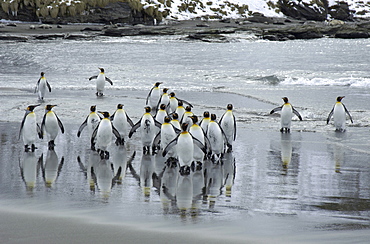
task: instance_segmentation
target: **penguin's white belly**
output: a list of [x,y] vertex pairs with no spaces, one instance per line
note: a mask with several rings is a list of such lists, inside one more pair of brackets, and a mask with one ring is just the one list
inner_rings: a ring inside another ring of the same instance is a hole
[[102,92],[104,91],[105,83],[105,78],[106,77],[102,76],[99,75],[96,81],[96,86],[97,92],[103,93]]
[[100,117],[96,114],[92,114],[94,115],[90,115],[88,120],[87,122],[87,126],[89,131],[89,135],[92,135],[93,132],[98,125],[100,121]]
[[57,137],[59,130],[58,122],[56,117],[54,116],[56,115],[47,114],[46,116],[45,125],[44,127],[48,137],[49,137],[49,141],[52,140],[53,140]]
[[106,150],[108,146],[109,146],[112,140],[112,128],[109,120],[105,121],[101,121],[97,133],[97,137],[96,142],[97,146],[99,149]]
[[151,146],[153,139],[155,130],[154,126],[154,120],[149,118],[147,118],[143,117],[141,123],[141,138],[143,146]]
[[22,131],[22,135],[23,141],[25,145],[30,145],[35,143],[37,136],[37,131],[36,118],[34,114],[30,114],[26,117]]
[[46,81],[43,79],[41,79],[39,84],[38,91],[39,97],[40,99],[44,98],[46,90]]
[[[173,128],[165,128],[168,127],[172,127],[172,125],[165,125],[167,126],[162,126],[161,135],[161,141],[160,145],[163,150],[170,142],[176,138],[176,134]],[[172,147],[170,151],[167,154],[168,157],[174,157],[176,154],[176,147]]]
[[193,140],[189,133],[184,135],[180,135],[178,138],[177,145],[177,153],[180,165],[182,166],[185,165],[189,165],[192,163],[193,159],[194,148],[193,144]]
[[291,106],[284,105],[281,111],[281,128],[287,128],[289,129],[291,125],[292,114],[292,110]]
[[207,135],[211,145],[212,151],[213,153],[218,154],[222,153],[223,151],[223,147],[224,145],[222,135],[223,137],[221,130],[216,123],[210,123],[208,126],[208,131]]
[[229,116],[225,116],[222,121],[221,124],[221,126],[225,134],[229,144],[232,144],[234,137],[234,123],[233,118]]
[[[197,139],[204,145],[204,135],[202,130],[201,127],[199,127],[195,128],[194,130],[192,126],[190,129],[190,133],[194,136],[193,137]],[[198,161],[203,162],[204,154],[202,150],[196,145],[194,143],[194,148],[193,157],[195,161]]]
[[345,124],[346,116],[344,107],[340,104],[336,104],[334,108],[333,114],[333,118],[335,127],[337,130],[341,130],[345,129]]
[[127,118],[124,112],[116,112],[116,113],[113,120],[113,124],[116,129],[117,129],[123,139],[127,134],[128,127],[127,122]]
[[158,104],[160,97],[160,91],[158,87],[157,89],[153,89],[152,93],[151,94],[149,102],[151,107],[154,108],[156,108]]

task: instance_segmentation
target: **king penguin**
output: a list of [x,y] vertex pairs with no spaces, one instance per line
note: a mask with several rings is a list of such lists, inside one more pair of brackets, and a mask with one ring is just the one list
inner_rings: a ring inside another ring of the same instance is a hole
[[175,92],[171,92],[169,95],[169,107],[168,109],[169,113],[173,113],[175,112],[178,105],[178,101],[180,101],[180,99],[183,104],[184,104],[184,103],[190,106],[191,107],[193,107],[193,105],[192,105],[188,102],[182,99],[177,98],[175,94]]
[[112,138],[113,133],[119,141],[120,139],[121,141],[120,134],[114,126],[113,126],[111,121],[109,112],[103,112],[99,111],[104,117],[94,131],[91,138],[91,143],[93,144],[96,138],[96,146],[97,150],[101,157],[101,159],[109,159],[109,153],[107,150],[108,146],[111,144]]
[[184,123],[186,123],[191,124],[192,122],[191,118],[190,117],[194,115],[192,111],[190,110],[193,109],[189,106],[188,105],[185,109],[185,111],[181,119],[181,124]]
[[280,132],[290,132],[291,121],[293,114],[294,113],[302,122],[302,118],[298,111],[290,104],[287,97],[283,97],[284,104],[282,106],[275,108],[269,112],[272,114],[276,112],[281,111],[281,127]]
[[352,123],[353,123],[353,121],[352,117],[349,112],[345,106],[341,101],[344,97],[345,96],[339,96],[338,98],[337,96],[337,101],[328,116],[327,121],[327,125],[329,122],[331,117],[333,116],[334,121],[334,125],[336,129],[336,131],[344,132],[346,128],[346,115],[347,113],[349,117]]
[[207,133],[209,123],[211,119],[210,117],[210,113],[207,111],[206,110],[203,114],[203,118],[200,122],[199,124],[202,128],[204,131],[205,132]]
[[161,124],[157,121],[155,120],[151,114],[151,109],[150,105],[145,107],[145,112],[141,118],[131,129],[129,134],[129,138],[131,138],[134,132],[140,127],[141,129],[141,139],[143,147],[143,150],[144,154],[149,154],[150,150],[150,145],[151,147],[156,131],[157,133],[156,127],[160,128]]
[[48,88],[48,91],[51,92],[51,87],[44,75],[46,74],[43,72],[41,72],[41,76],[38,81],[35,88],[35,93],[38,92],[38,97],[39,101],[43,101],[45,96],[46,88]]
[[19,133],[19,139],[22,136],[25,148],[25,152],[28,152],[31,146],[32,153],[33,152],[34,152],[36,148],[35,143],[38,135],[41,140],[42,138],[42,133],[40,128],[36,121],[36,115],[33,110],[40,105],[31,105],[26,108],[26,111],[23,119],[21,125]]
[[[160,146],[160,148],[164,149],[170,142],[176,138],[178,129],[177,129],[170,123],[171,119],[169,116],[166,116],[163,123],[162,123],[160,131],[156,136],[153,141],[152,149],[157,148]],[[167,153],[166,158],[175,157],[176,157],[176,148],[174,147]]]
[[180,130],[181,128],[181,126],[179,120],[178,121],[179,117],[178,115],[176,112],[171,114],[172,118],[171,123],[176,129]]
[[161,104],[159,107],[159,109],[156,114],[155,117],[155,118],[158,122],[162,124],[164,122],[164,118],[167,116],[168,116],[166,109],[166,105],[165,104]]
[[124,105],[122,104],[118,104],[117,107],[116,111],[114,113],[111,117],[112,122],[114,127],[117,129],[120,134],[121,138],[121,141],[116,141],[116,144],[119,145],[124,145],[124,141],[127,136],[129,126],[132,128],[134,124],[133,123],[131,119],[128,115],[124,109]]
[[[85,120],[80,126],[77,133],[77,137],[80,137],[81,133],[86,126],[88,127],[89,138],[92,134],[95,129],[98,125],[101,120],[101,118],[96,111],[96,105],[94,105],[90,107],[90,113],[86,118]],[[95,143],[93,144],[91,144],[91,149],[94,150],[95,150]]]
[[185,114],[185,108],[183,106],[183,102],[184,101],[180,100],[178,101],[178,105],[175,111],[180,119],[181,121],[181,117],[182,119],[184,112]]
[[[209,150],[210,145],[208,139],[205,134],[205,133],[202,128],[198,125],[198,117],[194,115],[190,117],[192,120],[192,124],[190,127],[189,132],[192,136],[198,140],[204,145],[205,145],[208,150]],[[204,157],[205,154],[203,152],[198,146],[194,145],[194,151],[193,155],[194,161],[198,162],[203,163]]]
[[[224,149],[224,145],[229,145],[225,134],[219,123],[216,120],[216,114],[211,114],[211,118],[207,129],[207,136],[210,142],[212,153],[212,160],[216,160],[221,158],[223,155]],[[217,156],[219,158],[214,158]]]
[[52,111],[53,106],[54,107],[58,105],[50,105],[50,104],[45,106],[45,113],[42,122],[41,126],[41,130],[44,134],[46,133],[48,140],[48,146],[50,150],[53,150],[55,145],[54,141],[58,134],[60,127],[60,129],[63,135],[64,131],[64,127],[61,121],[54,111]]
[[165,109],[167,109],[168,104],[169,106],[170,98],[168,93],[167,93],[169,89],[168,88],[165,88],[162,90],[162,94],[159,100],[157,105],[157,109],[159,109],[160,105],[163,104],[165,105]]
[[219,123],[225,134],[228,142],[229,142],[229,146],[227,150],[229,152],[233,151],[232,150],[232,142],[235,141],[236,137],[236,121],[235,117],[233,113],[233,106],[232,104],[228,104],[227,106],[227,110],[222,116]]
[[107,77],[106,77],[104,72],[105,72],[104,68],[100,68],[99,67],[100,71],[99,75],[96,75],[89,78],[89,80],[96,79],[96,87],[97,93],[96,91],[96,96],[100,97],[103,96],[103,95],[105,84],[106,81],[113,85],[113,82]]
[[161,96],[161,92],[159,86],[163,83],[161,82],[156,82],[149,92],[146,101],[146,105],[150,106],[152,110],[156,110],[159,100]]
[[185,165],[190,166],[194,159],[193,157],[194,149],[194,145],[196,145],[204,152],[202,153],[206,153],[206,148],[202,142],[192,136],[188,131],[188,124],[184,122],[181,126],[182,132],[178,134],[176,138],[170,142],[167,146],[163,151],[162,155],[164,158],[169,151],[170,151],[172,147],[176,145],[176,150],[180,166],[184,166]]

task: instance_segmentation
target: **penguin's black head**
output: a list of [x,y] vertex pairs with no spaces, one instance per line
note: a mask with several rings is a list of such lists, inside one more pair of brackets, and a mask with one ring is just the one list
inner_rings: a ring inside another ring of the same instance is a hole
[[101,113],[104,117],[105,118],[109,118],[110,116],[109,112],[103,111],[99,111],[99,113]]
[[233,109],[233,105],[232,104],[228,104],[227,107],[228,110],[232,110]]
[[169,88],[164,88],[163,91],[163,93],[167,93],[168,89]]
[[184,109],[188,112],[192,111],[191,110],[191,107],[189,106],[188,106]]
[[97,111],[96,110],[96,105],[94,105],[90,107],[90,111],[93,112]]
[[180,99],[178,102],[178,106],[183,106],[183,103]]
[[49,111],[54,107],[58,105],[52,105],[48,104],[47,106],[46,104],[45,110]]
[[179,172],[181,176],[186,176],[190,175],[191,171],[191,170],[190,166],[186,165],[182,166],[181,165]]
[[160,107],[161,110],[165,110],[166,109],[166,105],[165,104],[161,104]]
[[173,92],[172,91],[169,95],[171,96],[169,97],[175,97],[175,93]]
[[41,77],[43,77],[45,73],[43,72],[41,72]]
[[337,102],[341,102],[341,100],[346,96],[338,96],[337,98]]
[[170,123],[171,119],[169,116],[165,116],[164,121],[166,123]]
[[38,106],[40,106],[40,104],[36,105],[29,105],[26,110],[31,112]]
[[205,118],[209,118],[210,116],[209,112],[207,111],[206,110],[203,114],[204,119]]
[[286,97],[284,97],[282,98],[285,103],[288,103],[288,98]]
[[145,112],[148,113],[152,112],[151,111],[151,110],[150,106],[146,106],[145,108]]
[[194,125],[195,124],[198,122],[198,117],[195,115],[189,117],[192,119]]
[[124,104],[123,106],[123,104],[118,104],[117,107],[117,109],[123,109]]
[[182,131],[187,131],[188,125],[188,123],[184,123],[180,125],[182,126],[181,127]]
[[211,120],[215,121],[216,119],[216,114],[211,114]]
[[104,73],[105,72],[104,68],[99,68],[102,73]]
[[162,84],[162,82],[156,82],[154,86],[157,87],[159,87],[160,84]]
[[172,116],[173,119],[177,120],[179,116],[178,115],[177,113],[173,113]]

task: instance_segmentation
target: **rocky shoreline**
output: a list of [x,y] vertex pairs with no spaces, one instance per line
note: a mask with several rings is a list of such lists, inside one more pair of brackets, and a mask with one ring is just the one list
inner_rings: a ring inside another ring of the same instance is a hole
[[89,39],[104,36],[111,36],[116,37],[146,35],[181,35],[186,40],[195,40],[209,42],[227,42],[231,41],[230,34],[239,33],[249,33],[253,34],[258,38],[273,41],[284,41],[298,39],[310,39],[326,37],[337,38],[369,38],[370,34],[370,19],[356,19],[347,22],[336,20],[330,22],[316,21],[304,21],[287,18],[273,18],[262,16],[254,16],[244,19],[238,19],[207,21],[199,20],[177,21],[165,21],[157,25],[125,25],[113,24],[109,25],[95,24],[68,24],[62,25],[30,23],[23,23],[5,22],[0,24],[0,41],[23,41],[42,40],[65,39]]

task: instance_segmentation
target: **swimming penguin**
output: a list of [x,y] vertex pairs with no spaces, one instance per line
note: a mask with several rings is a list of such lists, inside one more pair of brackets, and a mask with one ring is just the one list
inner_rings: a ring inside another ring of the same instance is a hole
[[337,101],[328,116],[327,121],[327,125],[329,122],[331,117],[333,116],[334,121],[334,125],[336,129],[336,131],[341,131],[341,132],[345,131],[346,127],[346,122],[345,124],[346,117],[346,115],[347,113],[352,123],[353,123],[353,120],[349,112],[345,106],[341,101],[344,97],[345,96],[339,96],[338,98],[337,96]]
[[[210,147],[210,144],[208,139],[205,133],[201,127],[197,124],[198,122],[198,117],[194,115],[190,117],[192,120],[192,124],[190,127],[189,132],[193,137],[197,139],[204,145],[208,148]],[[205,155],[200,148],[198,148],[195,144],[194,147],[194,151],[193,155],[194,161],[198,162],[203,163],[204,155]]]
[[111,121],[109,112],[103,112],[99,111],[97,112],[101,113],[104,117],[94,131],[91,138],[91,144],[93,144],[96,138],[96,146],[97,150],[101,157],[101,159],[109,159],[109,152],[107,151],[107,147],[111,144],[112,138],[113,133],[119,141],[120,140],[121,140],[120,134],[114,126],[113,126]]
[[148,94],[146,101],[146,105],[148,105],[152,108],[151,109],[155,111],[157,107],[159,100],[161,96],[160,88],[159,87],[162,82],[156,82]]
[[116,144],[119,145],[119,144],[123,145],[124,143],[125,137],[127,137],[128,130],[129,126],[132,128],[134,124],[133,123],[130,117],[129,117],[124,109],[124,105],[122,104],[118,104],[117,107],[117,109],[111,117],[112,122],[114,127],[117,129],[120,134],[121,138],[121,141],[116,141]]
[[38,92],[38,99],[41,101],[43,101],[45,96],[46,88],[48,88],[48,91],[51,92],[51,87],[44,75],[46,73],[42,72],[41,71],[41,76],[38,81],[35,88],[35,93]]
[[193,157],[194,151],[194,145],[196,145],[204,152],[202,153],[206,153],[206,148],[204,144],[197,139],[192,136],[187,130],[188,130],[188,124],[184,122],[181,126],[182,132],[178,134],[176,138],[170,142],[167,146],[163,151],[162,156],[165,157],[166,155],[172,147],[176,145],[176,150],[179,162],[181,166],[186,165],[190,166],[194,159]]
[[210,117],[210,113],[207,111],[206,110],[203,114],[203,118],[200,122],[199,124],[202,128],[205,131],[203,132],[207,132],[208,126],[211,119]]
[[281,127],[280,132],[290,132],[291,121],[293,114],[294,113],[302,122],[302,118],[298,111],[288,102],[288,98],[287,97],[283,97],[284,103],[282,106],[275,108],[272,110],[271,110],[270,114],[272,114],[276,112],[281,111]]
[[233,106],[232,104],[228,104],[227,106],[227,110],[222,116],[219,123],[225,134],[228,142],[229,144],[228,150],[226,151],[231,152],[232,150],[232,142],[235,141],[236,135],[236,121],[235,117],[233,113]]
[[182,99],[177,98],[174,92],[171,92],[169,95],[169,106],[168,110],[170,114],[171,113],[175,112],[177,107],[178,107],[178,101],[180,101],[181,100],[184,105],[184,103],[192,107],[194,106],[192,105],[188,102]]
[[164,118],[168,115],[166,110],[166,106],[165,104],[161,104],[159,107],[159,109],[156,114],[155,117],[155,118],[158,122],[162,124],[164,122]]
[[23,119],[21,125],[19,133],[19,139],[22,136],[25,148],[25,152],[28,152],[31,146],[32,153],[33,152],[34,152],[36,148],[35,143],[38,135],[41,140],[43,138],[42,133],[40,128],[36,121],[36,115],[33,110],[40,105],[31,105],[26,108],[26,111]]
[[[98,125],[101,120],[101,118],[96,111],[96,105],[90,107],[90,113],[86,118],[85,120],[80,126],[77,133],[77,136],[80,137],[82,131],[87,125],[88,129],[89,136],[90,138],[92,134],[95,129]],[[94,150],[95,150],[95,143],[93,144],[91,144],[91,149]]]
[[180,130],[181,128],[181,127],[180,123],[178,119],[179,117],[177,113],[173,113],[171,114],[172,118],[171,122],[170,122],[175,128]]
[[212,154],[212,160],[217,160],[215,157],[217,156],[219,160],[222,156],[224,151],[224,145],[229,145],[225,134],[219,123],[216,120],[216,114],[211,114],[211,118],[207,129],[207,136],[210,142]]
[[143,148],[144,154],[148,154],[150,150],[150,145],[151,147],[154,138],[157,131],[156,127],[160,128],[161,124],[153,118],[153,117],[150,112],[151,112],[151,107],[146,105],[144,114],[141,118],[131,129],[129,133],[129,137],[130,139],[135,131],[140,127],[141,129],[141,137]]
[[100,71],[99,75],[96,75],[89,78],[89,80],[96,79],[96,87],[97,93],[96,91],[96,96],[103,96],[104,89],[105,85],[105,81],[109,82],[112,86],[113,84],[113,83],[109,78],[105,76],[104,69],[99,67]]
[[[175,139],[177,135],[180,131],[178,130],[170,123],[171,119],[169,116],[166,116],[163,123],[162,123],[160,131],[156,136],[153,141],[152,149],[153,148],[158,148],[160,145],[160,148],[164,149],[171,141]],[[172,148],[167,154],[166,156],[167,158],[172,157],[176,157],[176,148]]]
[[47,135],[48,139],[48,146],[50,150],[53,150],[55,145],[54,141],[58,134],[60,127],[60,129],[63,135],[64,131],[64,127],[61,121],[54,111],[52,111],[53,106],[54,107],[58,105],[46,105],[45,109],[45,113],[42,122],[41,127],[41,131]]

